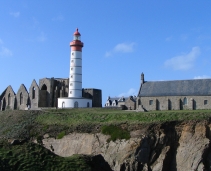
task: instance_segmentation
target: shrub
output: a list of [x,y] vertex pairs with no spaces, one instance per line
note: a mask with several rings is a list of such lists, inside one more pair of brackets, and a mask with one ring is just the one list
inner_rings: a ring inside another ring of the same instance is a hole
[[60,139],[64,137],[65,136],[65,132],[63,131],[61,132],[57,135],[57,139]]
[[117,140],[118,139],[126,139],[126,140],[130,138],[130,134],[129,131],[125,130],[122,129],[122,128],[112,125],[108,125],[110,126],[103,126],[101,129],[103,134],[108,135],[112,136],[111,137],[108,141],[112,140],[113,141]]

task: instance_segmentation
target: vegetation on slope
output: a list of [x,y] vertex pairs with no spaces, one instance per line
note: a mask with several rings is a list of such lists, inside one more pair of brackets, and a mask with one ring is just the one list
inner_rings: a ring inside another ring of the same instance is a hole
[[111,140],[114,141],[118,139],[124,139],[128,140],[130,137],[130,132],[127,130],[123,130],[122,128],[112,125],[104,125],[101,129],[103,134],[112,136],[110,138],[110,139],[107,140],[109,141]]
[[[92,161],[93,159],[88,156],[76,156],[65,158],[57,156],[50,151],[36,144],[29,143],[37,139],[40,144],[44,135],[47,134],[51,137],[54,137],[59,139],[71,132],[100,132],[111,136],[111,140],[115,141],[117,139],[127,139],[130,137],[129,133],[131,125],[141,125],[167,122],[172,121],[206,120],[211,119],[211,110],[197,110],[193,111],[189,110],[175,111],[158,111],[144,112],[126,111],[109,109],[94,108],[90,109],[69,109],[55,110],[33,111],[15,111],[9,110],[0,112],[0,141],[11,139],[17,139],[27,142],[21,145],[14,145],[12,146],[4,143],[0,143],[0,170],[57,170],[69,170],[80,171],[84,170],[88,171],[93,169]],[[102,170],[101,168],[96,170]]]
[[128,124],[145,123],[151,123],[171,121],[197,120],[201,120],[210,118],[211,116],[211,110],[188,110],[160,111],[142,112],[126,111],[109,109],[93,108],[91,109],[71,109],[53,110],[49,110],[47,111],[43,114],[38,116],[36,120],[37,122],[48,125],[56,124],[59,125],[63,125],[67,126],[72,125],[72,126],[82,124],[99,124],[103,125],[108,124],[116,124],[123,123],[127,122]]
[[51,171],[49,170],[56,171],[91,171],[91,158],[88,156],[78,155],[74,155],[70,157],[63,158],[56,155],[43,147],[42,146],[31,143],[26,143],[22,145],[10,145],[5,143],[1,143],[0,148],[0,170],[9,171],[42,171]]
[[107,125],[112,125],[120,127],[124,129],[124,130],[128,130],[131,125],[141,124],[143,125],[148,124],[161,123],[171,121],[178,121],[201,120],[208,120],[211,116],[211,110],[197,110],[163,111],[140,112],[130,111],[126,111],[110,109],[98,108],[93,108],[87,109],[65,109],[55,110],[33,111],[14,111],[10,110],[2,112],[0,112],[0,138],[6,138],[29,139],[39,139],[46,133],[53,137],[57,138],[61,138],[65,135],[71,132],[100,132],[102,126]]

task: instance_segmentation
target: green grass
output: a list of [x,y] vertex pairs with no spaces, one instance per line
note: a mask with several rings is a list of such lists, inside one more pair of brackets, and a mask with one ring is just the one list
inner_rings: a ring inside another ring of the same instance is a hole
[[91,166],[90,164],[91,158],[87,156],[75,155],[74,155],[70,157],[63,158],[58,156],[41,146],[31,143],[27,143],[27,144],[11,146],[12,145],[0,145],[0,170],[9,171],[41,171],[91,171]]
[[128,140],[130,138],[130,134],[129,131],[125,130],[122,129],[122,128],[112,125],[105,126],[107,125],[103,126],[101,129],[102,133],[106,135],[110,135],[111,137],[108,141],[112,140],[113,141],[117,140],[118,139],[124,139]]
[[57,136],[57,139],[62,139],[65,135],[65,131],[60,132]]
[[195,120],[200,120],[207,119],[211,117],[211,110],[195,110],[161,111],[142,112],[126,111],[109,109],[94,108],[90,109],[73,109],[51,110],[47,110],[44,114],[40,115],[36,118],[36,121],[45,125],[59,125],[72,126],[82,124],[99,124],[103,125],[123,123],[127,122],[128,124],[145,123],[153,123],[171,121]]

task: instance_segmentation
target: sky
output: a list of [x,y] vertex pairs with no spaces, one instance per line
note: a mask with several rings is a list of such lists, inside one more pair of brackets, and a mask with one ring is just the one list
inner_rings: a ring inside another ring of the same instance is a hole
[[53,0],[36,1],[20,0],[15,0],[0,1],[0,95],[10,84],[16,94],[21,84],[24,84],[28,90],[34,78],[39,84],[39,79],[44,78],[66,78],[69,76],[70,50],[69,44],[73,38],[73,34],[77,27],[81,35],[81,39],[84,44],[82,55],[83,61],[83,88],[96,88],[102,90],[102,100],[104,105],[108,96],[115,97],[137,95],[140,85],[141,74],[143,71],[146,81],[182,80],[211,78],[211,9],[211,1],[205,0],[176,0],[146,0],[82,0],[78,1],[68,0],[63,0],[59,1]]

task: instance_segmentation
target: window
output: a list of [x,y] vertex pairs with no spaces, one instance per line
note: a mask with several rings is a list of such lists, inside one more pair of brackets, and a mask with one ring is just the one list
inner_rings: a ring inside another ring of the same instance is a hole
[[74,63],[74,60],[71,60],[72,63]]
[[204,105],[207,105],[208,101],[209,100],[204,100]]
[[35,88],[33,86],[32,91],[32,99],[36,98],[35,97]]
[[70,69],[73,70],[73,68]]
[[24,104],[23,103],[23,96],[21,91],[20,96],[20,105]]
[[8,105],[12,104],[11,103],[11,97],[9,92],[8,97]]
[[65,102],[63,100],[62,104],[62,108],[65,108]]
[[78,102],[76,100],[74,103],[74,108],[78,108]]
[[153,100],[149,100],[149,105],[153,105]]
[[72,51],[72,56],[74,56],[74,53]]
[[186,96],[183,100],[183,105],[187,105],[187,99]]
[[73,75],[71,75],[71,78],[73,78]]
[[171,110],[172,108],[172,104],[170,99],[168,99],[168,110]]
[[87,103],[87,107],[91,106],[90,105],[88,101]]
[[41,89],[42,90],[47,90],[47,87],[44,83]]
[[72,91],[70,91],[70,94],[72,94]]
[[70,83],[70,87],[71,86],[74,84]]

